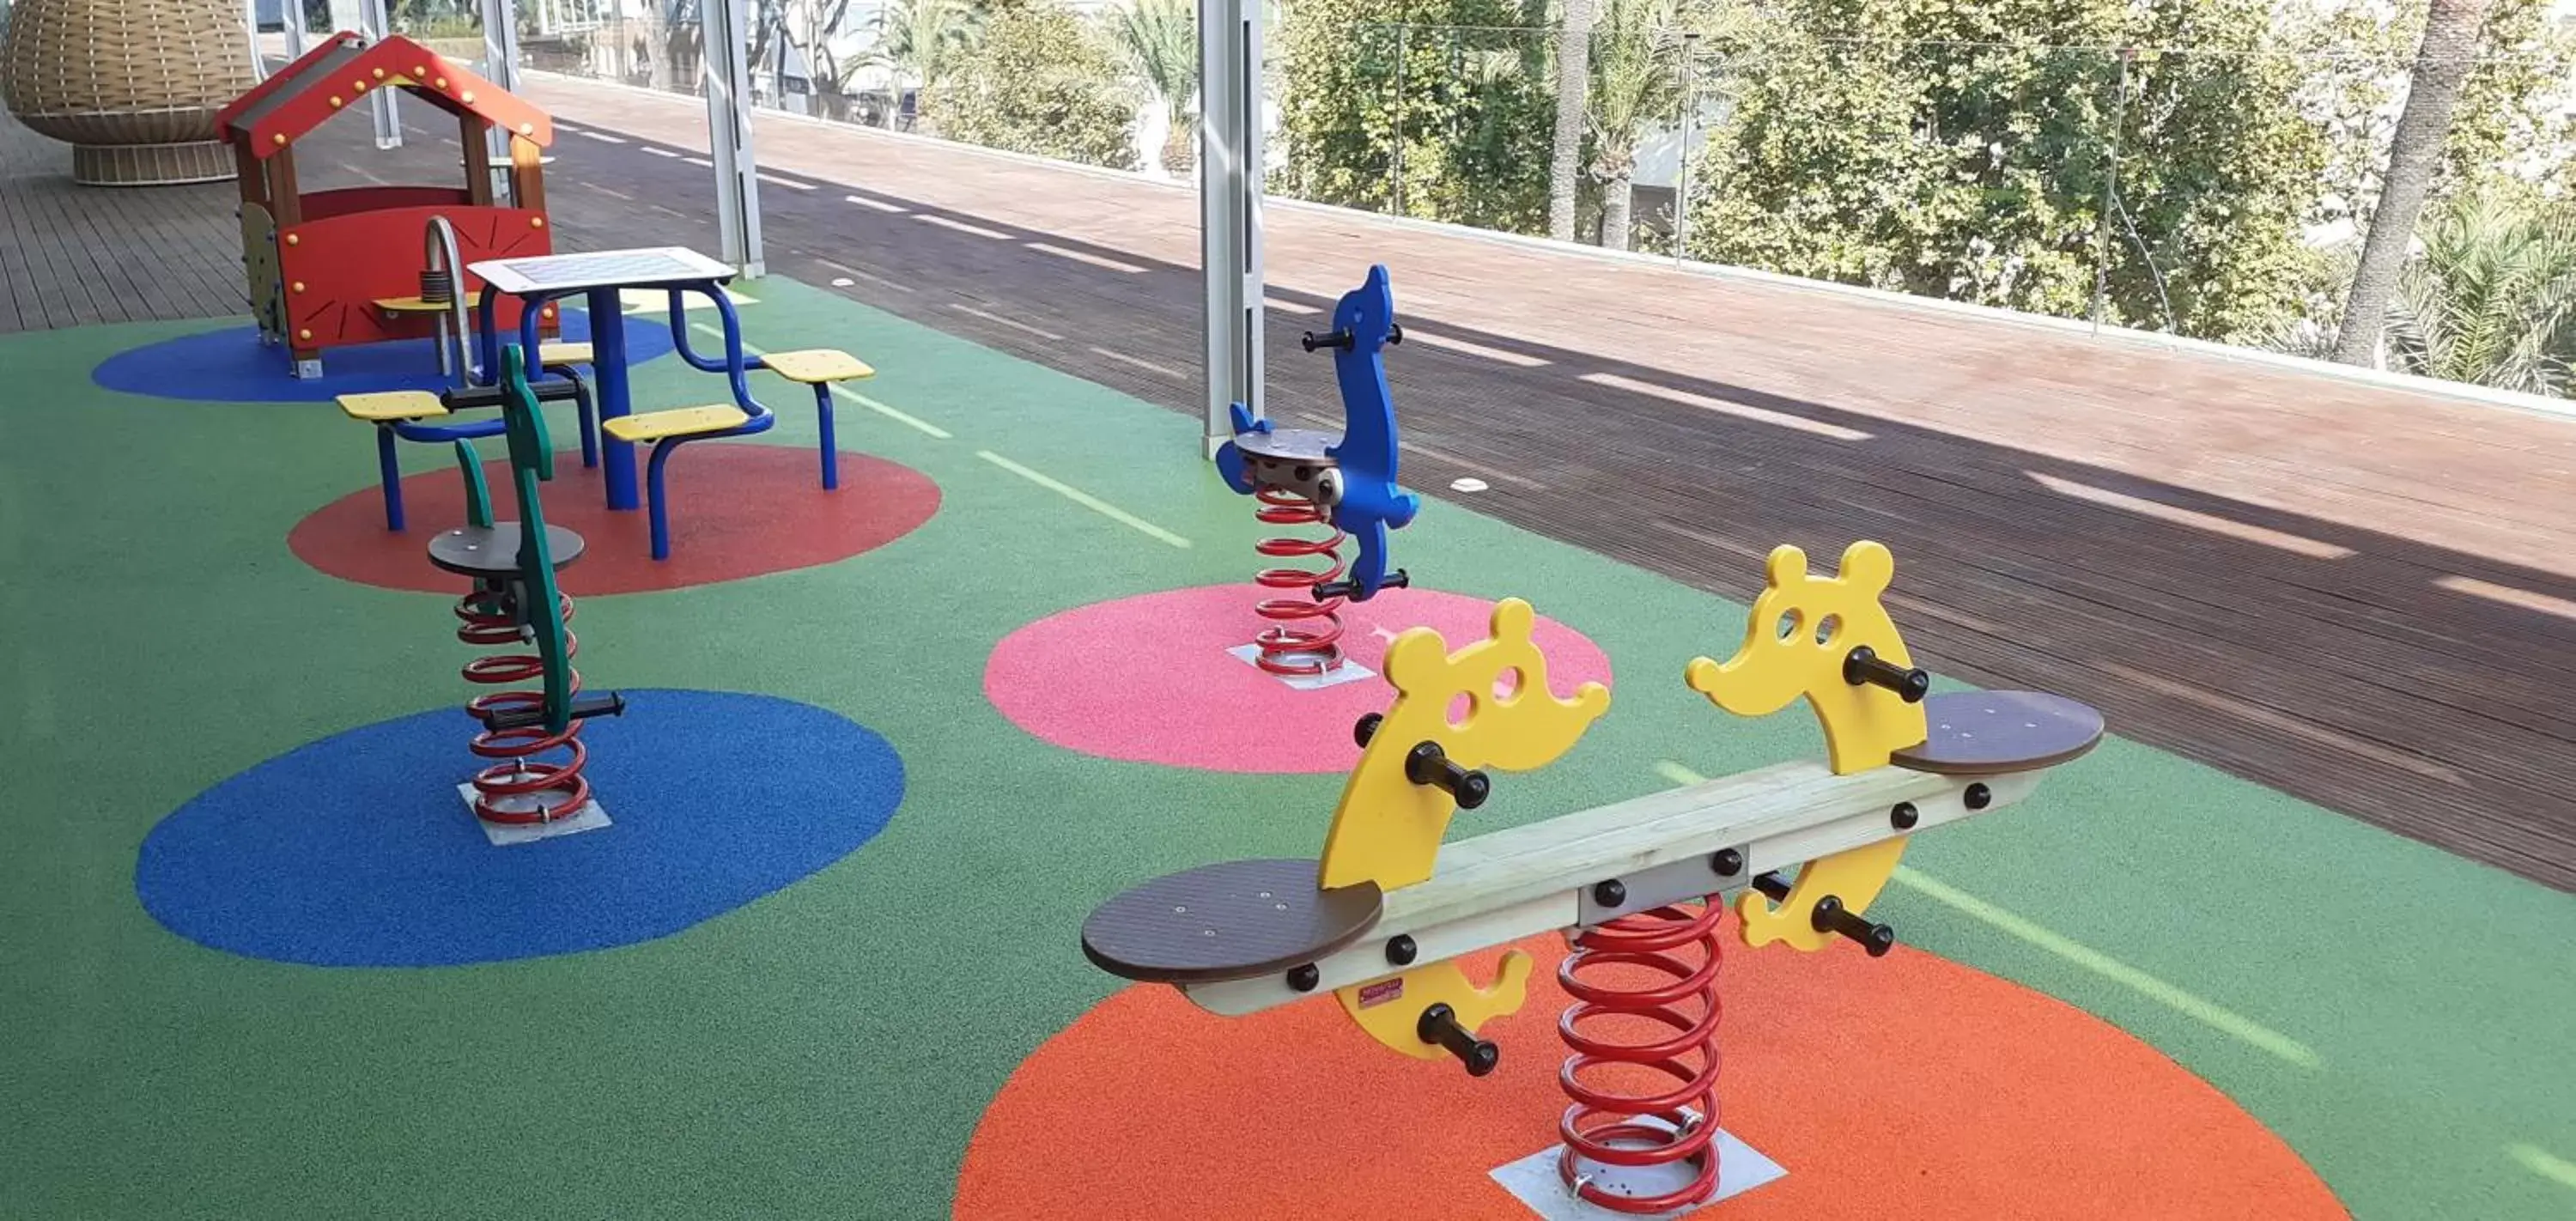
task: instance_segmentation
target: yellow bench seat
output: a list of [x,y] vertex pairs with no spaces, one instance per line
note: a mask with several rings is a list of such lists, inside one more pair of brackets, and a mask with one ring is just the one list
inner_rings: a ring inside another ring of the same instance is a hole
[[539,365],[546,366],[594,363],[594,348],[590,342],[546,342],[539,345]]
[[436,417],[450,414],[437,393],[421,390],[391,391],[342,394],[337,397],[337,403],[350,418],[365,422],[380,423]]
[[617,440],[638,444],[672,438],[724,432],[747,423],[751,417],[735,404],[721,404],[633,414],[602,421],[602,430]]
[[[375,299],[373,303],[377,308],[389,313],[441,313],[452,309],[452,302],[445,301],[432,302],[416,295],[411,296]],[[467,297],[466,302],[468,308],[479,304],[480,291]]]
[[765,353],[759,359],[763,365],[788,380],[808,384],[819,384],[869,378],[875,374],[873,368],[848,353],[829,349],[813,349]]

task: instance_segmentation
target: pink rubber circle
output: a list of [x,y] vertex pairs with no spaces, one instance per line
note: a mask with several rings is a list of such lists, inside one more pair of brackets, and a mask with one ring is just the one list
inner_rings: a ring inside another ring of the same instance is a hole
[[[1348,770],[1359,757],[1351,726],[1364,713],[1384,710],[1396,694],[1381,670],[1384,648],[1401,631],[1421,625],[1438,631],[1452,650],[1488,635],[1492,601],[1437,590],[1395,589],[1343,609],[1345,652],[1372,676],[1312,690],[1299,689],[1226,651],[1247,643],[1266,624],[1251,607],[1270,592],[1248,583],[1166,591],[1082,606],[1026,625],[1001,640],[987,662],[985,692],[1002,715],[1035,737],[1064,748],[1099,757],[1198,769],[1251,773],[1334,773]],[[1567,697],[1584,681],[1611,682],[1609,659],[1587,637],[1541,614],[1533,637],[1548,661],[1550,687]]]

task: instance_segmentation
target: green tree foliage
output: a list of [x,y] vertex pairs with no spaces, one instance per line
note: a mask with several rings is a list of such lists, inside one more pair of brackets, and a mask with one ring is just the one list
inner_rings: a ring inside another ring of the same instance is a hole
[[1282,126],[1288,161],[1280,188],[1312,200],[1383,211],[1400,210],[1410,215],[1514,232],[1544,232],[1553,103],[1549,86],[1549,34],[1529,27],[1528,14],[1508,0],[1301,0],[1289,6],[1280,37],[1286,63]]
[[[2576,391],[2576,201],[2543,199],[2517,183],[2498,181],[2438,202],[2416,227],[2420,245],[2402,270],[2379,342],[2382,365],[2398,371],[2564,398]],[[2359,243],[2349,242],[2317,253],[2319,289],[2309,315],[2279,329],[2271,345],[2281,350],[2321,359],[2330,358],[2340,326],[2341,285],[2352,279]]]
[[[963,0],[895,0],[879,9],[874,19],[875,43],[866,53],[866,62],[887,68],[898,92],[908,86],[927,91],[935,90],[969,59],[981,35],[983,14]],[[890,129],[896,125],[900,102],[885,109],[882,122]]]
[[991,7],[979,39],[942,84],[934,87],[924,108],[935,113],[943,136],[987,146],[1117,169],[1137,169],[1132,132],[1138,100],[1130,91],[1108,39],[1054,0],[1034,0]]
[[2434,377],[2563,398],[2576,388],[2576,208],[2541,204],[2500,185],[2456,197],[2417,231],[2423,248],[2402,274],[2386,337],[2390,367]]
[[1602,186],[1601,246],[1628,249],[1633,181],[1639,147],[1654,129],[1677,125],[1683,108],[1683,58],[1693,47],[1686,34],[1709,40],[1742,27],[1743,11],[1724,0],[1599,0],[1589,65],[1587,174]]
[[1174,177],[1188,177],[1196,152],[1198,129],[1194,110],[1199,86],[1200,53],[1195,8],[1190,0],[1132,0],[1108,15],[1111,30],[1132,71],[1151,88],[1164,113],[1167,126],[1160,159],[1163,170]]
[[[2301,259],[2299,242],[2327,155],[2324,135],[2297,108],[2303,63],[2281,55],[2265,0],[1901,0],[1778,0],[1757,32],[1724,53],[1733,113],[1713,133],[1696,172],[1690,253],[1716,261],[2058,315],[2087,315],[2107,235],[2106,321],[2225,339],[2264,333],[2295,307]],[[2147,47],[2124,59],[2115,47]]]
[[[2576,120],[2568,112],[2576,102],[2576,28],[2553,13],[2554,0],[2492,0],[2482,31],[2477,61],[2463,82],[2433,191],[2436,199],[2453,193],[2476,194],[2508,182],[2542,180],[2576,159]],[[2392,21],[2374,0],[2344,0],[2329,20],[2331,32],[2324,44],[2341,54],[2327,69],[2345,78],[2368,78],[2346,105],[2358,103],[2372,107],[2367,113],[2340,112],[2333,121],[2368,140],[2366,176],[2354,194],[2366,202],[2376,197],[2376,178],[2404,84],[2408,57],[2422,36],[2427,6],[2419,2],[2400,5]]]

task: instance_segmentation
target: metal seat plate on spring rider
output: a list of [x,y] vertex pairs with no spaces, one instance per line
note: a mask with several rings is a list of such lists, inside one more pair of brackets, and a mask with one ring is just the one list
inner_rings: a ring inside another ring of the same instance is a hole
[[1261,977],[1309,963],[1355,943],[1377,924],[1382,908],[1382,891],[1373,883],[1319,891],[1316,860],[1271,858],[1224,862],[1158,878],[1105,902],[1088,917],[1081,934],[1086,957],[1106,972],[1132,980],[1167,983],[1201,983]]
[[1234,437],[1235,445],[1247,458],[1328,466],[1335,464],[1327,450],[1341,442],[1342,434],[1320,430],[1285,428],[1265,432],[1255,431],[1237,432]]
[[2089,706],[2061,696],[2031,691],[1944,692],[1923,701],[1927,737],[1923,743],[1893,751],[1890,760],[1894,765],[1918,771],[1950,775],[1997,775],[2049,768],[2084,755],[2098,743],[2104,731],[2103,715]]
[[1279,429],[1268,432],[1252,431],[1236,433],[1233,444],[1243,460],[1245,475],[1255,487],[1282,489],[1312,498],[1320,491],[1319,477],[1324,471],[1336,469],[1339,464],[1327,451],[1342,441],[1340,433],[1306,429]]
[[[438,534],[428,542],[428,557],[434,566],[451,573],[477,578],[504,579],[518,575],[517,552],[520,541],[519,522],[497,522],[491,527],[458,527]],[[554,571],[568,567],[580,557],[586,545],[580,534],[549,524],[545,532]]]

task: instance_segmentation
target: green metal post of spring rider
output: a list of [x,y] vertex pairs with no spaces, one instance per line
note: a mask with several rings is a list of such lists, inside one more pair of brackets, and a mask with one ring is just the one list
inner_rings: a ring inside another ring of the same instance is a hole
[[540,682],[540,688],[491,692],[474,699],[466,709],[483,727],[469,745],[475,755],[494,761],[460,788],[490,837],[501,843],[608,825],[583,773],[587,755],[578,733],[587,717],[623,715],[625,699],[617,692],[582,694],[580,675],[571,665],[579,643],[568,627],[574,606],[558,587],[555,573],[579,559],[585,545],[578,533],[545,523],[538,485],[553,478],[553,451],[518,344],[502,350],[502,407],[518,520],[495,523],[477,452],[468,438],[453,442],[465,485],[467,524],[434,536],[427,548],[433,566],[474,580],[474,589],[457,602],[458,637],[471,645],[535,650],[480,657],[463,667],[464,678],[481,686]]

